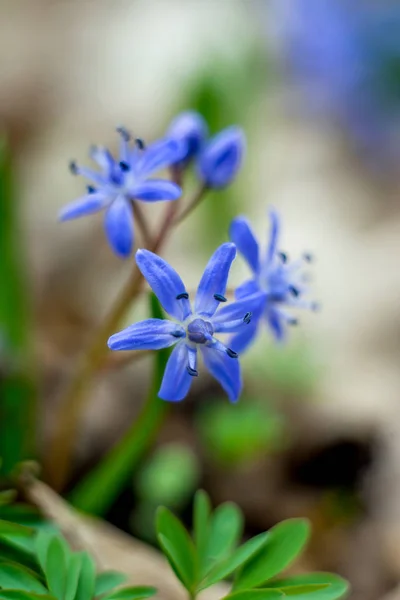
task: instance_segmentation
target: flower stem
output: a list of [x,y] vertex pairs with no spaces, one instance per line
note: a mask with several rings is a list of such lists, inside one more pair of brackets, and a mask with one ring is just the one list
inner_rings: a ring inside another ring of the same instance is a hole
[[[108,353],[107,340],[117,329],[127,310],[140,291],[143,281],[143,277],[136,265],[130,278],[97,331],[92,343],[77,370],[75,375],[63,394],[59,410],[56,419],[56,424],[48,453],[44,458],[44,475],[48,482],[58,491],[63,488],[67,480],[75,440],[75,436],[81,413],[86,403],[86,394],[95,374],[103,365]],[[157,252],[163,244],[174,221],[176,210],[175,203],[170,203],[159,231],[150,247],[150,251]]]
[[182,222],[198,205],[201,201],[208,188],[204,184],[198,188],[191,200],[186,207],[181,213],[181,214],[177,216],[174,222],[176,225]]

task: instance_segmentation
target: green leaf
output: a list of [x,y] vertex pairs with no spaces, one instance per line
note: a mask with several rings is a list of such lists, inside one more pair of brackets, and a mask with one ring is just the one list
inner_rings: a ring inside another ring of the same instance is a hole
[[23,536],[27,537],[33,535],[34,531],[30,528],[8,521],[0,520],[0,536],[9,534],[19,536]]
[[34,572],[27,568],[15,563],[7,561],[0,561],[0,582],[2,587],[10,589],[28,591],[36,593],[47,593],[46,589],[40,582]]
[[[301,600],[319,600],[320,596],[318,593],[330,587],[329,585],[324,585],[311,584],[305,585],[292,586],[284,588],[279,588],[279,591],[283,592],[286,597],[294,597]],[[263,588],[269,590],[274,589],[275,588]]]
[[276,600],[280,598],[284,598],[284,594],[278,590],[269,590],[245,590],[227,595],[221,600]]
[[30,592],[20,590],[0,589],[0,600],[54,600],[52,596],[48,595],[37,594]]
[[43,573],[45,573],[46,569],[47,555],[49,546],[55,534],[49,534],[48,532],[41,530],[37,535],[35,541],[35,548],[36,554],[39,564],[42,569]]
[[1,376],[0,413],[0,454],[3,460],[0,470],[2,474],[9,475],[17,463],[32,458],[35,453],[36,418],[35,412],[36,398],[30,346],[30,338],[32,334],[32,327],[30,322],[29,297],[26,288],[26,262],[23,254],[24,236],[19,235],[20,223],[20,196],[16,188],[12,157],[4,136],[0,136],[0,279],[2,283],[0,287],[0,354]]
[[[286,595],[290,595],[290,589],[300,587],[298,586],[321,585],[329,586],[321,590],[310,595],[310,600],[336,600],[345,596],[349,590],[349,583],[340,577],[330,573],[318,572],[316,573],[306,574],[273,581],[268,583],[268,589],[273,589],[278,588],[283,591]],[[308,600],[308,596],[298,595],[299,600]]]
[[66,584],[66,578],[67,568],[65,552],[65,548],[59,537],[53,537],[49,543],[44,570],[48,587],[51,594],[59,600],[63,600]]
[[175,567],[176,573],[186,589],[190,591],[194,588],[196,581],[196,577],[195,550],[194,545],[188,533],[182,524],[169,510],[164,507],[160,507],[157,511],[156,522],[156,528],[160,546],[167,556],[170,563]]
[[133,587],[129,587],[121,589],[110,595],[103,600],[139,600],[149,598],[157,593],[157,589],[153,587],[145,586],[137,586]]
[[86,552],[78,553],[81,558],[81,567],[75,600],[91,600],[94,595],[96,576],[96,571],[95,564],[93,560]]
[[204,589],[227,577],[259,551],[261,547],[265,544],[269,536],[269,533],[263,533],[249,540],[241,546],[227,559],[221,563],[217,564],[209,573],[199,587],[199,590]]
[[269,536],[265,544],[258,553],[253,556],[243,567],[234,585],[234,590],[241,590],[255,587],[267,581],[281,572],[300,554],[308,539],[310,531],[310,527],[308,521],[301,519],[290,519],[278,524],[269,531]]
[[65,589],[64,600],[74,600],[77,590],[80,575],[82,566],[82,554],[78,553],[71,553],[68,560],[67,567]]
[[199,561],[201,565],[205,556],[207,546],[209,531],[209,527],[211,512],[211,503],[208,494],[202,490],[198,490],[195,495],[193,512],[194,534],[194,540]]
[[237,505],[231,502],[227,502],[217,507],[211,519],[205,558],[200,568],[201,577],[204,577],[216,563],[228,557],[236,546],[241,536],[243,527],[243,516],[241,511]]
[[[76,507],[82,511],[99,516],[104,515],[120,492],[129,480],[135,468],[146,453],[151,447],[169,409],[169,403],[158,398],[158,393],[170,352],[169,348],[154,352],[153,363],[153,371],[150,389],[141,413],[118,443],[114,446],[106,456],[73,491],[70,497],[70,502]],[[155,296],[151,293],[151,317],[164,319],[163,313]]]
[[117,572],[111,571],[107,571],[97,575],[95,585],[95,597],[100,596],[111,591],[118,586],[126,581],[127,577],[126,575]]

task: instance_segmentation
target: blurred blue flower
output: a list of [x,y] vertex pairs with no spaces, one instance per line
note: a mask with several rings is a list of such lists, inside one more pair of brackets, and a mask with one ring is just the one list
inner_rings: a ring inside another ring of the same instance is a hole
[[221,131],[207,143],[198,158],[198,176],[208,188],[222,188],[230,184],[236,175],[241,165],[245,149],[245,137],[243,132],[239,127],[231,126]]
[[100,171],[80,166],[73,161],[70,166],[72,172],[91,181],[93,185],[88,186],[88,193],[79,199],[67,205],[60,213],[59,218],[63,221],[80,217],[105,209],[105,228],[107,237],[113,250],[122,257],[130,256],[134,243],[133,200],[149,202],[164,200],[176,200],[181,194],[181,188],[172,182],[162,179],[148,179],[153,173],[174,163],[177,156],[182,156],[182,146],[178,141],[166,138],[155,142],[146,148],[141,139],[136,139],[133,148],[130,144],[131,136],[125,128],[121,127],[117,129],[121,137],[120,154],[118,159],[114,159],[109,150],[103,147],[91,147],[90,157],[99,165]]
[[270,217],[271,227],[269,244],[265,257],[261,254],[259,245],[246,218],[238,217],[233,220],[230,229],[231,240],[236,244],[238,250],[244,257],[253,273],[253,277],[238,287],[235,293],[236,299],[243,302],[248,298],[252,298],[252,321],[246,329],[239,332],[232,338],[231,345],[238,352],[242,352],[253,340],[257,333],[260,322],[263,318],[267,323],[277,341],[284,341],[288,325],[294,325],[298,322],[290,313],[286,312],[285,307],[313,309],[317,308],[316,304],[303,298],[307,291],[306,278],[302,268],[312,257],[304,254],[303,258],[289,263],[287,255],[278,250],[280,225],[278,215],[275,210],[270,210]]
[[242,386],[239,361],[236,353],[214,337],[215,333],[229,333],[238,332],[250,326],[252,306],[257,306],[259,302],[258,294],[223,307],[218,310],[220,304],[226,302],[225,293],[229,271],[236,254],[235,244],[225,243],[218,248],[211,258],[200,281],[194,303],[194,312],[189,299],[189,295],[179,275],[168,263],[158,256],[147,250],[138,250],[136,254],[136,263],[165,310],[175,320],[149,319],[137,323],[110,337],[108,344],[112,350],[156,350],[175,345],[167,364],[159,394],[162,399],[170,401],[180,401],[187,395],[193,378],[198,375],[197,366],[197,349],[201,350],[206,368],[222,386],[231,401],[236,401],[240,394]]
[[167,138],[176,140],[181,143],[184,149],[182,155],[179,159],[178,164],[185,166],[193,159],[198,156],[203,147],[208,135],[208,127],[203,117],[198,113],[194,111],[186,111],[179,114],[171,123],[166,133]]
[[389,166],[392,160],[397,167],[400,149],[400,39],[398,34],[400,26],[400,5],[394,2],[352,3],[345,0],[278,0],[275,4],[281,17],[277,19],[289,66],[304,86],[308,106],[331,113],[349,130],[358,145],[374,162],[384,160]]

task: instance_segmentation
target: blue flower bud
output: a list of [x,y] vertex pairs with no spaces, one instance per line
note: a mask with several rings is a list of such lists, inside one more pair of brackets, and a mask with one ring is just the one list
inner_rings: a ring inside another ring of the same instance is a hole
[[204,149],[199,158],[198,167],[198,174],[201,180],[210,188],[221,188],[231,183],[240,168],[245,148],[245,137],[243,131],[238,127],[232,126],[223,130],[213,138],[211,140]]
[[179,163],[186,165],[192,159],[198,155],[204,144],[208,134],[208,128],[206,123],[201,115],[193,111],[185,111],[178,115],[171,123],[166,135],[168,137],[183,143],[184,149]]

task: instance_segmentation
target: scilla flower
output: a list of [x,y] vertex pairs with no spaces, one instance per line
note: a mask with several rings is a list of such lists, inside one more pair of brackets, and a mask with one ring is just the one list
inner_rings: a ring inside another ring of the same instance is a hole
[[130,144],[130,135],[124,127],[117,128],[121,138],[120,156],[116,160],[107,149],[102,147],[93,147],[90,152],[90,157],[101,167],[98,171],[71,163],[70,168],[74,174],[81,175],[91,182],[86,195],[65,207],[60,214],[60,220],[67,220],[87,215],[105,209],[105,227],[107,238],[114,251],[122,257],[128,257],[132,250],[134,241],[133,200],[149,202],[164,200],[176,200],[181,194],[181,189],[175,183],[161,179],[148,179],[153,173],[174,163],[182,153],[182,147],[178,141],[170,139],[157,141],[146,148],[142,140],[136,139],[133,148]]
[[318,305],[303,298],[307,291],[306,278],[303,269],[305,262],[309,262],[311,257],[305,254],[302,259],[289,263],[286,254],[278,250],[280,225],[278,214],[272,209],[270,215],[271,228],[269,245],[265,257],[261,254],[258,243],[246,218],[240,217],[233,220],[230,229],[230,237],[246,260],[253,274],[252,278],[240,286],[235,293],[237,300],[244,301],[248,296],[254,299],[254,294],[264,292],[263,296],[259,296],[258,306],[252,306],[252,321],[246,329],[236,334],[231,341],[231,345],[237,352],[241,352],[249,345],[256,335],[260,321],[264,318],[277,341],[282,341],[285,337],[287,326],[297,324],[297,319],[286,311],[286,307],[316,309]]
[[167,131],[166,136],[171,139],[181,142],[184,148],[182,156],[179,159],[178,164],[185,166],[193,159],[198,156],[203,147],[208,134],[208,127],[203,117],[198,113],[194,111],[186,111],[179,114],[171,123]]
[[198,158],[198,176],[208,188],[222,188],[230,184],[236,175],[241,165],[245,149],[245,139],[243,131],[239,127],[231,126],[221,131],[207,143]]
[[138,250],[136,254],[136,263],[165,310],[174,320],[148,319],[137,323],[110,337],[108,344],[112,350],[156,350],[175,345],[167,364],[159,394],[160,398],[170,401],[180,401],[187,395],[193,378],[198,375],[198,349],[201,350],[206,367],[222,386],[231,401],[236,401],[239,397],[242,385],[238,357],[237,353],[215,338],[215,334],[239,332],[249,327],[252,305],[258,303],[258,297],[253,297],[219,308],[220,304],[226,302],[225,293],[230,266],[236,254],[235,244],[225,243],[218,248],[207,265],[197,290],[193,311],[188,293],[179,275],[168,263],[158,256],[147,250]]

